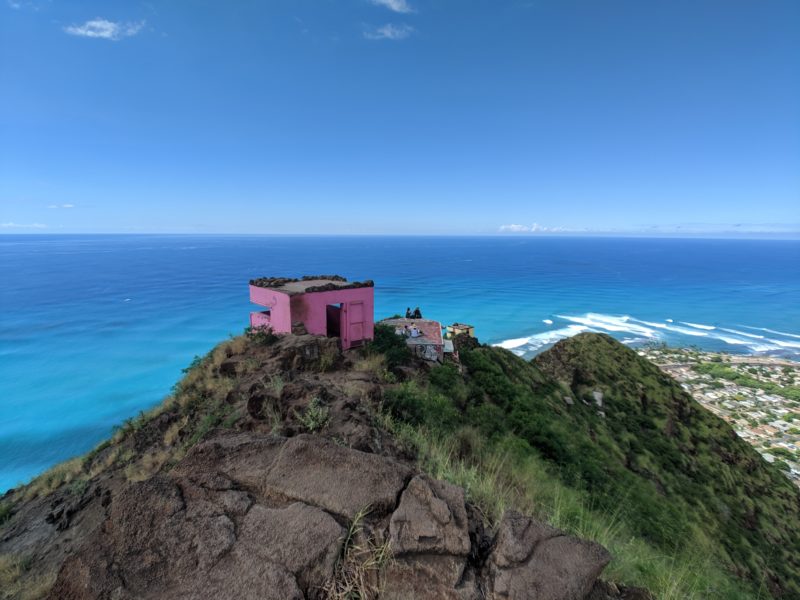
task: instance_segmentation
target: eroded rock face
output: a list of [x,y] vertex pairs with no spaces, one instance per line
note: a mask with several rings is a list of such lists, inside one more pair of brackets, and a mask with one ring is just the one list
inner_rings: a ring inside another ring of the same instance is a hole
[[598,544],[569,536],[556,529],[514,512],[509,512],[503,517],[489,562],[489,598],[517,600],[529,599],[544,600],[582,600],[588,596],[597,578],[611,558],[608,552]]
[[464,494],[462,489],[445,482],[433,480],[423,475],[418,475],[412,479],[402,494],[398,508],[392,515],[390,523],[390,530],[392,549],[395,556],[430,553],[435,554],[450,554],[458,556],[467,556],[470,549]]
[[300,435],[286,441],[264,481],[265,489],[275,495],[321,507],[330,512],[351,519],[358,513],[368,507],[373,514],[387,514],[393,510],[399,493],[413,474],[410,468],[378,455],[345,448],[311,435]]
[[396,597],[436,598],[461,597],[456,589],[463,577],[471,547],[463,489],[444,482],[433,480],[423,475],[418,475],[411,480],[402,495],[398,506],[392,515],[389,527],[391,549],[396,561],[390,566],[387,576],[387,586]]
[[557,530],[514,513],[506,514],[494,543],[470,520],[463,489],[413,472],[410,467],[382,456],[349,449],[312,435],[283,438],[254,432],[220,435],[195,447],[172,471],[129,486],[112,501],[105,521],[79,551],[65,561],[49,597],[53,600],[125,599],[181,599],[291,600],[325,598],[324,591],[336,572],[352,519],[370,507],[359,530],[388,543],[394,558],[385,570],[382,598],[474,600],[486,598],[554,600],[585,599],[609,557],[601,547],[566,536]]

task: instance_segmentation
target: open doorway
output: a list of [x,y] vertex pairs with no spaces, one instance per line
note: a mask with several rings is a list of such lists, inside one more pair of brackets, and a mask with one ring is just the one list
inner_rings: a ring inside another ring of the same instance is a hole
[[326,321],[327,337],[341,337],[341,326],[342,304],[326,305]]

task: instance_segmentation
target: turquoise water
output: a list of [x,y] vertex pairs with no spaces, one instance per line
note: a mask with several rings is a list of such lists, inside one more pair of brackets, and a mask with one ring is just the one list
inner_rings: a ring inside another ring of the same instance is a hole
[[386,316],[420,305],[425,316],[447,322],[458,320],[473,323],[482,341],[501,344],[527,357],[567,335],[586,330],[607,332],[630,344],[659,340],[705,348],[800,357],[800,241],[499,237],[465,238],[252,236],[0,236],[0,490],[12,487],[57,462],[90,449],[124,419],[161,401],[181,374],[180,369],[228,335],[240,333],[249,321],[248,280],[255,276],[338,273],[351,278],[376,280],[376,314]]

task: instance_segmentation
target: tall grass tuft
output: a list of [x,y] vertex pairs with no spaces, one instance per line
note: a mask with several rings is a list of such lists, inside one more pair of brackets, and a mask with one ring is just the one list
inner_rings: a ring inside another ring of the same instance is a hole
[[388,540],[380,541],[366,531],[363,525],[366,517],[370,511],[370,507],[365,507],[356,514],[349,527],[342,545],[342,550],[335,566],[333,577],[327,582],[323,589],[324,597],[333,600],[375,600],[380,597],[384,587],[384,571],[391,561],[391,552]]

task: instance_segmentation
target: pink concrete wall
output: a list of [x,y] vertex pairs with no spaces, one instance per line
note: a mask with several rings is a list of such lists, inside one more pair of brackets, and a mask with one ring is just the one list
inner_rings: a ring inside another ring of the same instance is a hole
[[292,321],[303,321],[308,332],[317,335],[327,335],[327,306],[341,303],[343,307],[344,319],[348,319],[348,309],[350,304],[359,302],[363,304],[363,331],[360,339],[350,339],[349,323],[342,323],[341,328],[342,349],[347,349],[359,341],[372,339],[374,335],[374,287],[364,287],[311,293],[291,297]]
[[[259,313],[251,313],[251,324],[255,321],[262,322],[268,321],[270,326],[275,333],[290,333],[293,322],[303,322],[308,333],[315,335],[327,335],[327,305],[343,304],[341,331],[342,348],[346,349],[363,340],[371,340],[374,336],[374,288],[370,287],[315,292],[292,296],[264,288],[250,285],[250,299],[253,303],[268,307],[271,313],[268,319]],[[362,327],[351,327],[354,315],[360,311]],[[351,306],[361,302],[362,309]]]
[[[290,297],[286,294],[278,292],[268,289],[250,285],[250,302],[266,307],[270,310],[269,325],[275,333],[291,333],[292,316],[290,309]],[[253,322],[253,313],[251,316],[251,327]],[[257,317],[262,323],[263,319]]]
[[271,327],[270,315],[263,312],[251,312],[250,317],[250,325],[252,328]]

